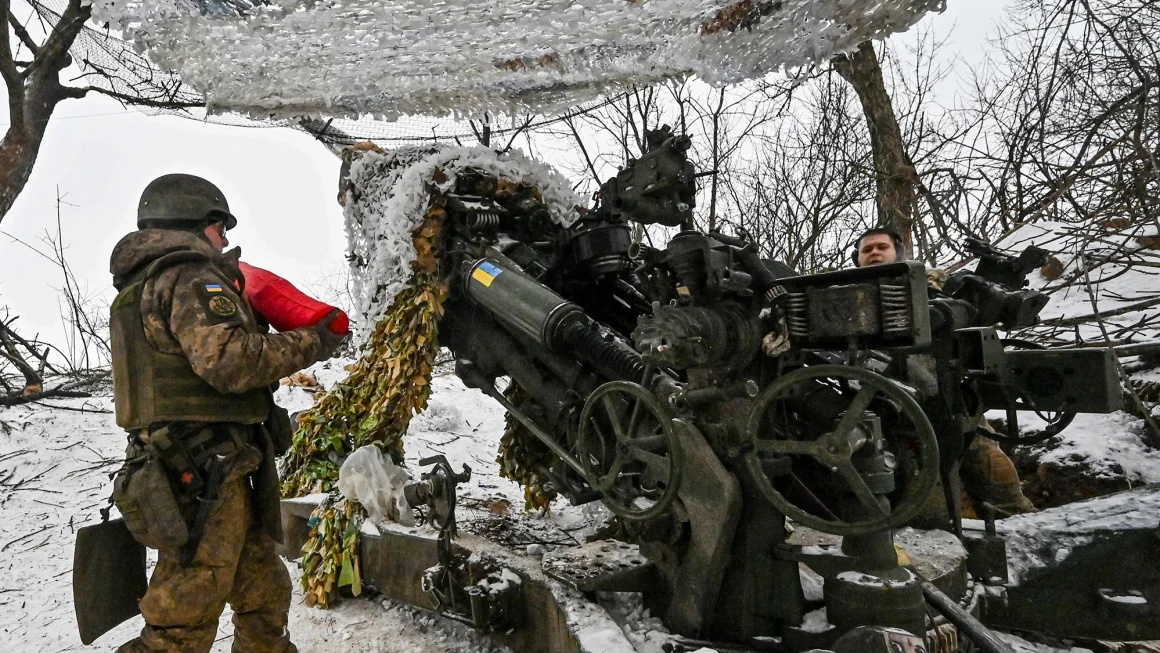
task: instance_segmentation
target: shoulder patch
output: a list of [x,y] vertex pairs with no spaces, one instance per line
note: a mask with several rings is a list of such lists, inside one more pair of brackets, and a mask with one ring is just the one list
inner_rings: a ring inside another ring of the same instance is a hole
[[205,290],[210,293],[219,293],[224,292],[220,284],[205,284]]
[[214,296],[209,299],[208,306],[209,310],[214,314],[221,317],[232,317],[238,313],[238,308],[234,301],[228,297],[219,295],[220,296]]

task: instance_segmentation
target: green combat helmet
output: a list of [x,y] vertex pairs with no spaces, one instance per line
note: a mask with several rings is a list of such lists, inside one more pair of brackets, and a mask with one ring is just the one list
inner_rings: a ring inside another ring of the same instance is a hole
[[213,214],[221,214],[227,230],[235,228],[237,221],[231,213],[223,193],[212,183],[198,176],[176,173],[155,178],[144,190],[139,201],[137,224],[138,228],[164,226],[167,222],[179,228],[202,222]]

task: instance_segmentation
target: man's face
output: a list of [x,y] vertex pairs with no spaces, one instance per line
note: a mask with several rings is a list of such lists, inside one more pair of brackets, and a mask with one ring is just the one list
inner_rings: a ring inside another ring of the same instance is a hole
[[229,242],[226,233],[224,222],[216,222],[206,227],[205,234],[210,243],[219,253],[224,251]]
[[892,237],[886,234],[871,234],[861,239],[858,248],[858,266],[862,267],[895,262],[898,256]]

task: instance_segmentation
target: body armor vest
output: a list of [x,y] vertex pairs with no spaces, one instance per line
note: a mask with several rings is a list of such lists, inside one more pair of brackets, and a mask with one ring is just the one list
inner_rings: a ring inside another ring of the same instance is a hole
[[147,339],[143,326],[140,305],[145,282],[166,268],[179,263],[208,260],[203,255],[192,252],[176,252],[159,258],[121,290],[111,306],[110,328],[116,420],[118,426],[130,431],[145,429],[155,422],[225,422],[251,424],[264,422],[268,417],[270,406],[267,392],[261,388],[238,394],[224,394],[215,389],[195,373],[189,361],[183,355],[167,354],[156,350]]

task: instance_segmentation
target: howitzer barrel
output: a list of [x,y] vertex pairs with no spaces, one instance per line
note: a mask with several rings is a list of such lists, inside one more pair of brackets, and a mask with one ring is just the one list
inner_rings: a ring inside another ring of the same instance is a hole
[[524,336],[553,351],[558,351],[560,340],[557,334],[566,322],[585,318],[582,309],[574,303],[568,301],[513,266],[491,258],[477,260],[468,270],[465,279],[466,290],[469,297],[488,310],[505,324]]
[[626,346],[604,339],[592,326],[592,322],[579,306],[567,300],[521,271],[517,266],[492,258],[484,258],[468,266],[465,282],[467,294],[474,301],[485,308],[501,322],[523,336],[553,352],[574,354],[611,378],[635,381],[640,381],[644,372],[644,363],[636,352]]

